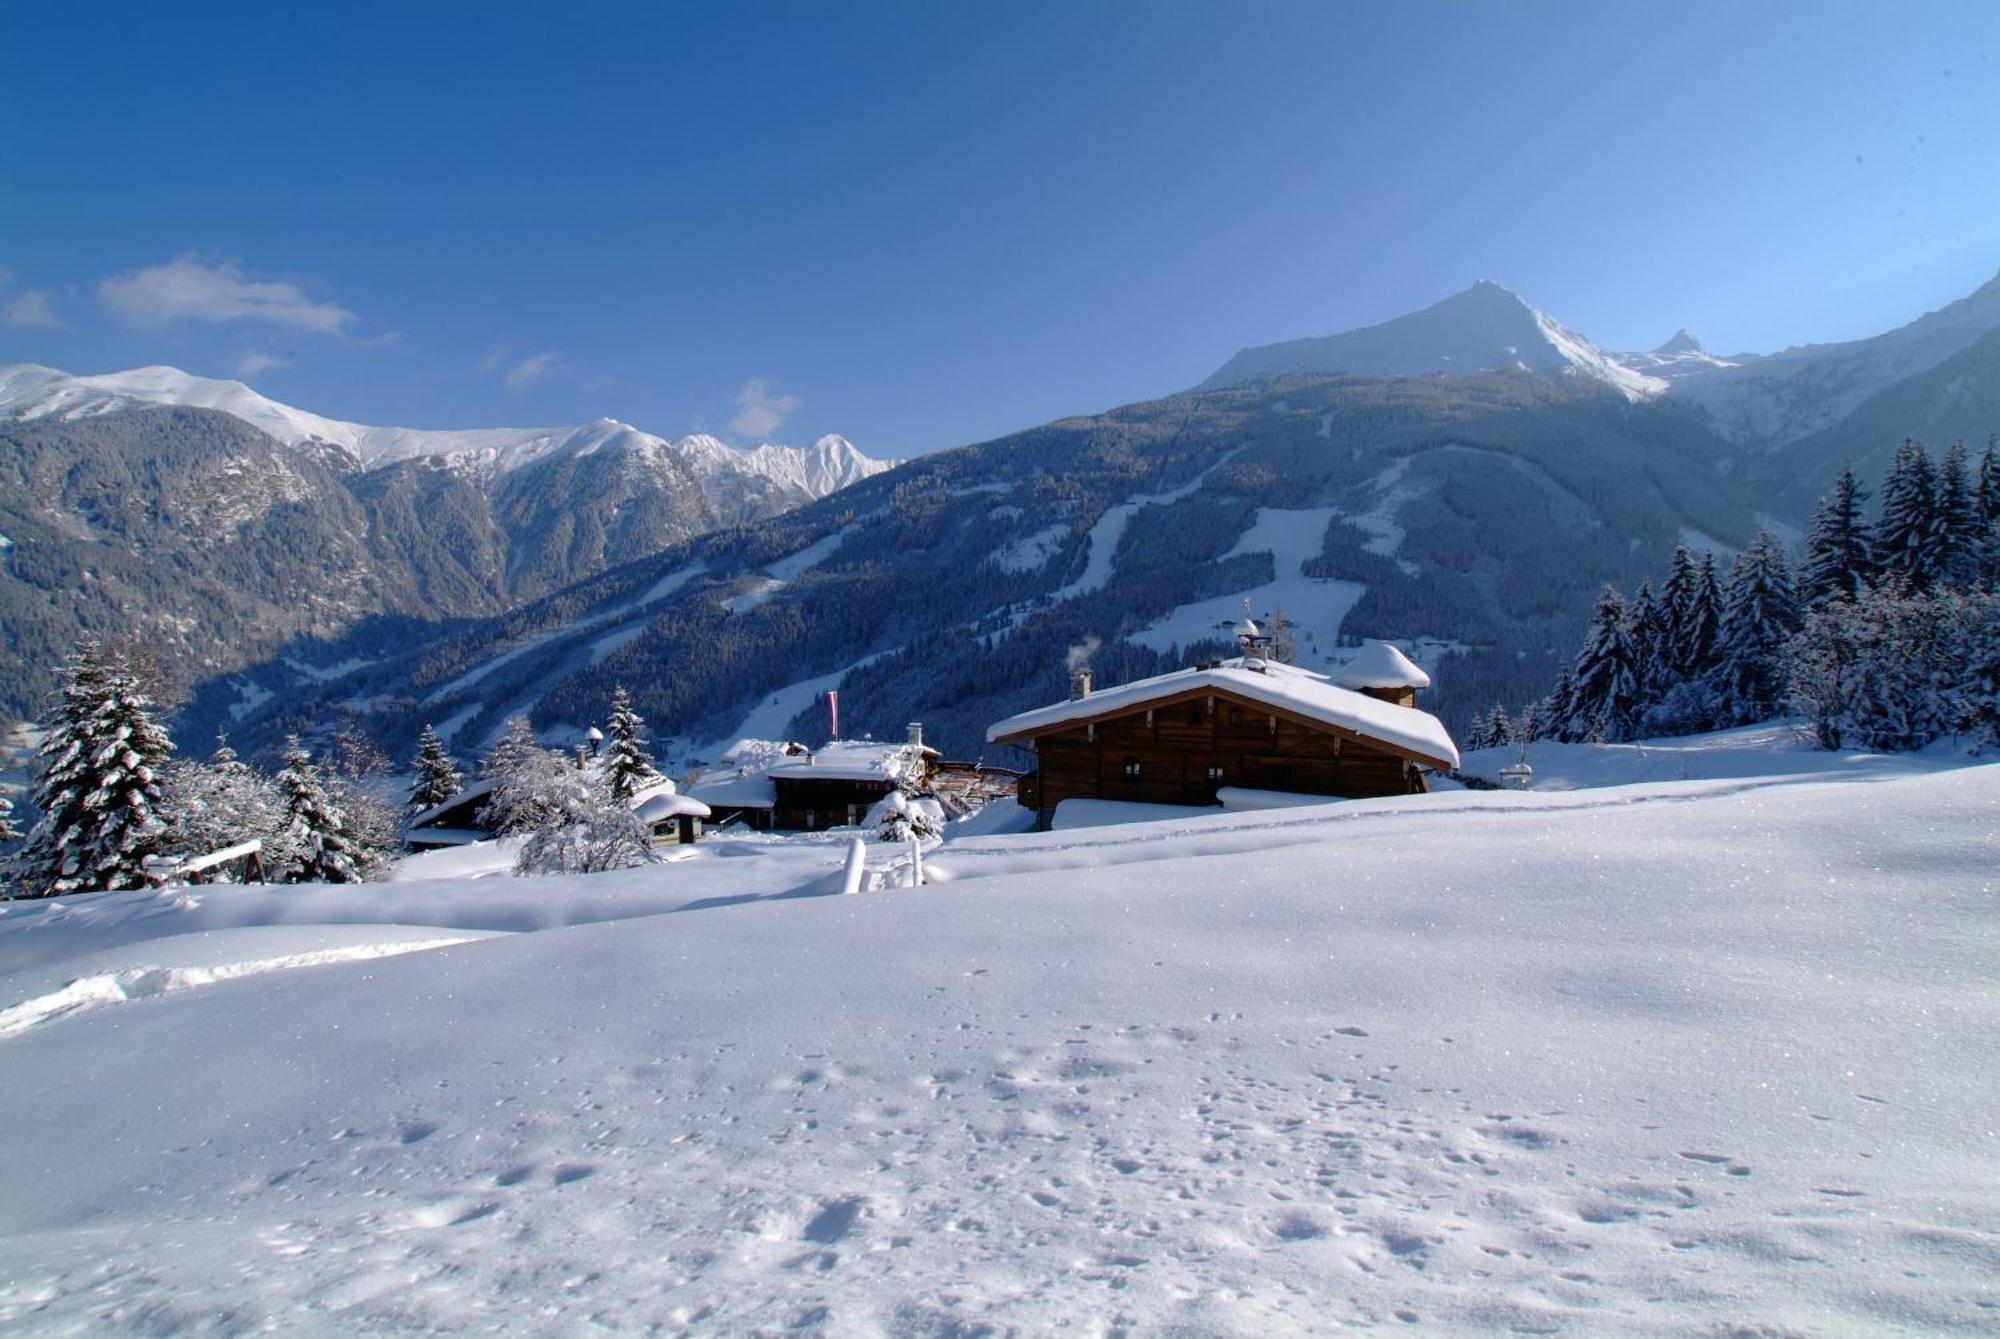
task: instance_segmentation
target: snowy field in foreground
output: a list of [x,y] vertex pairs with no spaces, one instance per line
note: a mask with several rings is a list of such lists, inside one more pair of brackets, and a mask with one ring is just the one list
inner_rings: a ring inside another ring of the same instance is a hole
[[[1473,792],[953,843],[931,859],[949,883],[847,898],[810,895],[840,859],[836,843],[716,843],[650,871],[546,881],[480,876],[481,854],[450,851],[373,887],[104,896],[0,908],[0,1325],[22,1333],[751,1330],[937,1335],[1019,1331],[1264,1334],[1378,1325],[1405,1332],[1660,1333],[1990,1333],[2000,1326],[2000,1139],[1998,1135],[2000,767],[1802,755],[1743,733],[1695,749],[1639,785],[1524,795]],[[1538,772],[1585,787],[1657,760],[1585,749],[1534,755]]]

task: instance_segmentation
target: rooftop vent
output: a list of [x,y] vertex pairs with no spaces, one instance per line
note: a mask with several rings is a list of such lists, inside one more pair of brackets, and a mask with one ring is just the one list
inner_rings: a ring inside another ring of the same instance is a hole
[[1070,678],[1070,700],[1080,700],[1091,695],[1092,689],[1092,679],[1091,670],[1086,666],[1073,671]]

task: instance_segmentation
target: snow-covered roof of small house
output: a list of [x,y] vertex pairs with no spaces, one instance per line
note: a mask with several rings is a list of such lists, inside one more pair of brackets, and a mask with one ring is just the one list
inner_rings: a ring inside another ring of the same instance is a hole
[[1377,688],[1427,688],[1432,684],[1429,675],[1392,643],[1370,640],[1358,654],[1339,669],[1331,678],[1336,685],[1352,689]]
[[992,725],[987,732],[989,743],[1012,740],[1083,721],[1143,708],[1150,703],[1205,689],[1220,691],[1352,733],[1429,765],[1448,770],[1458,766],[1458,751],[1440,720],[1425,711],[1385,702],[1340,685],[1324,675],[1289,664],[1259,661],[1263,669],[1250,669],[1241,657],[1206,668],[1190,668],[1097,691],[1085,696],[1022,713]]
[[737,740],[721,755],[718,764],[699,773],[689,785],[687,793],[716,809],[771,808],[775,805],[775,791],[769,775],[770,769],[790,756],[788,751],[792,746],[781,742],[746,738]]
[[770,776],[784,779],[885,781],[900,784],[921,778],[923,760],[938,758],[937,751],[921,745],[891,744],[869,741],[835,741],[804,757],[786,759],[770,769]]
[[701,818],[711,817],[710,806],[690,796],[679,795],[670,790],[656,792],[634,805],[634,812],[641,822],[652,824],[685,815]]
[[704,775],[689,786],[688,797],[696,798],[716,809],[769,809],[775,806],[775,789],[767,771],[759,770],[740,773],[731,770]]
[[408,824],[411,829],[421,828],[469,801],[480,799],[491,792],[495,784],[492,778],[482,778],[473,781],[446,800],[415,815]]

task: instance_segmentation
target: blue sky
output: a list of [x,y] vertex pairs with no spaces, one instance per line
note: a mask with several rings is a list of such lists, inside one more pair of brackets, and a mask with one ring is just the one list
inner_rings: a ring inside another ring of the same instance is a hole
[[0,358],[95,372],[156,361],[247,380],[272,397],[343,418],[417,426],[562,423],[608,414],[652,430],[800,441],[837,430],[876,455],[906,456],[1167,392],[1197,382],[1238,347],[1380,321],[1490,277],[1609,348],[1650,347],[1684,324],[1719,352],[1870,335],[1971,291],[2000,266],[2000,4],[1180,4],[1146,4],[281,6],[25,4],[12,8],[0,114]]

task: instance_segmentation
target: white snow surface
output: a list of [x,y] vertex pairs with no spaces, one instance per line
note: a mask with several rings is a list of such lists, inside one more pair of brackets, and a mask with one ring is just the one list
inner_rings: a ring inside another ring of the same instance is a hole
[[[939,886],[822,897],[847,841],[705,842],[675,863],[616,874],[516,880],[483,847],[419,858],[455,876],[359,887],[103,895],[0,906],[0,1008],[109,971],[266,961],[329,947],[513,931],[423,951],[265,971],[44,1018],[0,1040],[0,1324],[11,1333],[501,1331],[1282,1334],[1377,1326],[1427,1334],[1992,1333],[2000,1171],[1991,1117],[2000,968],[1994,851],[2000,768],[1814,755],[1840,773],[1640,784],[1559,794],[1458,793],[948,843],[926,862]],[[1743,747],[1778,771],[1808,754]]]
[[1325,676],[1295,665],[1271,662],[1256,670],[1237,657],[1209,669],[1189,668],[1126,683],[1025,712],[991,725],[986,735],[990,743],[1109,713],[1143,709],[1147,703],[1206,688],[1224,690],[1258,703],[1294,712],[1414,754],[1435,766],[1446,769],[1458,766],[1459,753],[1442,723],[1426,711],[1387,703],[1336,684]]

